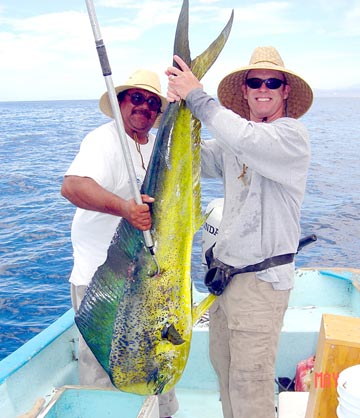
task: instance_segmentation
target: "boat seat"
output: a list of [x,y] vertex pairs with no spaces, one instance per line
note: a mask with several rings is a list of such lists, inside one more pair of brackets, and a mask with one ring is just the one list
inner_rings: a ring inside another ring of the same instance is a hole
[[309,392],[288,392],[284,391],[279,394],[278,401],[278,418],[305,418],[307,405],[308,402]]

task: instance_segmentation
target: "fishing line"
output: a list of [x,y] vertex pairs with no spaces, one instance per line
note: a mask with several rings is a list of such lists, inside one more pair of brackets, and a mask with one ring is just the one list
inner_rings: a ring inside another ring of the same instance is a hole
[[[136,175],[123,124],[123,122],[112,78],[112,74],[106,50],[101,34],[100,29],[96,15],[95,8],[92,0],[85,0],[91,25],[94,36],[97,51],[102,71],[106,84],[112,110],[123,152],[127,168],[134,194],[136,203],[141,204],[143,203],[139,189],[137,184]],[[143,231],[145,243],[151,254],[157,267],[157,273],[160,273],[160,268],[154,252],[154,245],[150,231]]]

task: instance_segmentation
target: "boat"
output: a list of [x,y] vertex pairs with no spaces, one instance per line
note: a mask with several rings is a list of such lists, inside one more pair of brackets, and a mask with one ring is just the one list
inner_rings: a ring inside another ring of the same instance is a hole
[[[80,386],[77,374],[77,352],[78,332],[74,322],[74,313],[71,308],[51,325],[0,362],[0,409],[2,418],[13,418],[21,416],[35,418],[77,418],[121,417],[128,418],[158,418],[158,408],[156,396],[145,397],[114,390]],[[291,295],[280,338],[276,371],[277,382],[282,377],[294,378],[297,364],[301,361],[315,354],[322,315],[326,313],[345,316],[360,317],[360,295],[359,290],[360,270],[341,268],[307,268],[296,270],[294,288]],[[173,418],[218,418],[222,416],[216,377],[210,362],[208,352],[208,330],[206,322],[199,322],[194,328],[189,358],[183,374],[176,387],[180,408]],[[203,299],[203,294],[194,289],[194,300]]]
[[[110,389],[81,386],[78,381],[77,364],[78,331],[74,321],[74,311],[70,309],[48,327],[0,362],[0,409],[2,418],[98,418],[102,417],[143,418],[159,418],[157,396],[142,396]],[[345,267],[331,268],[296,268],[294,280],[295,284],[291,294],[280,337],[276,366],[276,389],[274,395],[277,402],[280,394],[289,389],[297,373],[297,365],[302,361],[315,355],[318,346],[319,332],[324,314],[349,317],[360,317],[360,270]],[[180,407],[174,418],[221,418],[222,414],[216,375],[211,365],[208,352],[208,329],[206,317],[201,319],[194,327],[189,357],[183,375],[175,387]],[[207,219],[207,225],[203,230],[203,249],[209,247],[216,238],[217,224],[222,213],[218,208],[222,200],[208,204],[207,212],[215,207]],[[207,295],[193,286],[194,304],[199,302]],[[281,403],[278,402],[278,418],[306,417],[297,411],[297,415],[281,415]],[[284,380],[291,383],[284,387]],[[307,397],[301,402],[306,405]]]

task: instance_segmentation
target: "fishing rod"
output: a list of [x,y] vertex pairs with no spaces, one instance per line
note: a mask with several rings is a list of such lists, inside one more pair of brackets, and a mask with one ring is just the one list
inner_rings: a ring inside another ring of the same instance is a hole
[[[136,175],[124,128],[123,122],[112,78],[112,73],[105,46],[101,34],[96,14],[94,5],[92,0],[85,0],[91,25],[94,36],[97,51],[102,71],[104,77],[111,106],[122,148],[135,199],[137,204],[143,204],[141,195],[137,184]],[[154,252],[154,246],[151,234],[149,230],[143,232],[143,234],[146,246],[149,250],[156,264],[158,272],[159,274],[160,268]]]

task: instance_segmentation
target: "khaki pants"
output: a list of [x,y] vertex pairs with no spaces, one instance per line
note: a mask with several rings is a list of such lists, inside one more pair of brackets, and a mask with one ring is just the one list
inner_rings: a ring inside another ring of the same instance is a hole
[[245,273],[234,277],[223,294],[216,299],[210,310],[210,358],[218,377],[224,418],[274,418],[275,414],[274,395],[274,371],[279,337],[285,312],[287,308],[290,291],[280,291],[274,290],[271,284],[256,278],[255,273]]
[[[109,388],[114,388],[109,377],[90,350],[82,336],[79,336],[78,364],[80,385],[95,386]],[[178,409],[178,403],[174,388],[165,394],[158,395],[159,407],[159,413],[160,417],[167,417],[174,414]],[[77,286],[71,285],[71,294],[72,304],[76,313],[79,308],[80,304],[85,294],[87,286]]]

